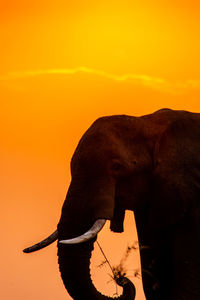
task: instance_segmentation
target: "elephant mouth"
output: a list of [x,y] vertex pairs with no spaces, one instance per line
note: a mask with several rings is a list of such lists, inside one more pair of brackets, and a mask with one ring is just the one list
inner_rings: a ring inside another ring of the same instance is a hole
[[[97,219],[94,223],[92,227],[87,231],[83,234],[74,238],[68,239],[63,239],[59,241],[60,243],[65,244],[76,244],[88,241],[96,236],[102,229],[106,222],[106,219]],[[117,209],[117,207],[115,207],[113,217],[111,220],[110,225],[110,230],[114,232],[120,233],[124,231],[123,225],[124,221],[125,214],[125,210]]]
[[119,207],[115,206],[113,217],[111,220],[110,225],[110,230],[114,232],[120,233],[124,231],[124,226],[123,228],[125,213],[125,209],[119,209],[117,208]]

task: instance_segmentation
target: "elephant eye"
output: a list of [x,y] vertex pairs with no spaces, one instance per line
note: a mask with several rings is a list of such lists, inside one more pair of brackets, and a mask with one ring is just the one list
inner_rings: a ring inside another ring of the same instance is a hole
[[111,168],[113,171],[117,171],[121,170],[122,167],[121,164],[118,163],[114,163]]
[[118,162],[114,162],[111,166],[110,169],[112,174],[115,175],[119,175],[124,169],[123,165]]

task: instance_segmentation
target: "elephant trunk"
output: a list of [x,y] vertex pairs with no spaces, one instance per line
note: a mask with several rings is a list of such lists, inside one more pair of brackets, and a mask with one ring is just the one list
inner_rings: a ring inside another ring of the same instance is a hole
[[[95,300],[110,300],[114,298],[105,296],[98,292],[94,286],[91,279],[90,270],[90,263],[91,253],[93,249],[93,245],[96,238],[95,238],[87,242],[80,244],[66,245],[58,243],[58,261],[62,279],[65,286],[67,290],[73,299],[78,300],[88,299]],[[132,282],[126,278],[124,278],[123,283],[118,282],[119,285],[123,286],[123,294],[117,298],[113,299],[124,300],[131,300],[135,299],[135,288]]]

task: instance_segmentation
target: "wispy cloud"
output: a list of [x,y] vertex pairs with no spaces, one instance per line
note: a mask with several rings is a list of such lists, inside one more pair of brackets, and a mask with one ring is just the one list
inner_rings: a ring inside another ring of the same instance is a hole
[[130,73],[119,75],[114,74],[106,72],[102,70],[94,69],[82,66],[75,68],[49,69],[28,70],[22,71],[10,72],[6,74],[0,76],[0,80],[8,80],[40,76],[41,75],[54,75],[58,74],[63,75],[71,75],[79,73],[85,73],[92,74],[106,78],[116,81],[126,82],[132,82],[139,85],[148,86],[154,89],[157,89],[165,92],[178,93],[184,92],[187,89],[200,89],[200,80],[189,80],[182,82],[170,82],[163,78],[149,76],[147,75],[141,75]]
[[9,72],[8,74],[0,76],[0,80],[9,79],[32,77],[42,75],[60,74],[67,75],[79,73],[88,73],[97,75],[118,81],[125,81],[130,79],[143,81],[144,82],[152,82],[163,83],[163,79],[161,78],[152,77],[144,75],[129,74],[117,75],[112,74],[104,71],[81,66],[81,67],[74,68],[54,69],[46,69],[32,70],[28,70],[16,72]]

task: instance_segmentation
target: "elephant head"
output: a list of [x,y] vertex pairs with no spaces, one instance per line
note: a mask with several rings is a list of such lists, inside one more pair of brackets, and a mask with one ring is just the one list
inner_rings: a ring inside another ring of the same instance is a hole
[[[194,248],[194,238],[197,228],[198,218],[200,210],[195,211],[199,194],[200,178],[200,158],[196,158],[200,150],[199,142],[200,134],[200,115],[182,111],[175,111],[164,109],[143,117],[132,117],[124,115],[105,117],[96,120],[82,137],[75,151],[71,161],[71,172],[72,178],[62,210],[61,216],[56,232],[44,241],[24,250],[24,252],[31,252],[42,248],[58,238],[58,259],[62,278],[66,288],[74,300],[85,299],[109,299],[98,292],[92,283],[89,270],[91,253],[96,236],[103,226],[106,220],[110,220],[110,229],[115,232],[122,232],[125,209],[134,211],[141,249],[141,260],[143,272],[143,281],[144,289],[147,299],[174,299],[173,295],[179,295],[181,288],[175,286],[175,281],[184,277],[184,261],[189,260],[193,267],[197,254],[192,255],[188,247],[183,251],[181,260],[178,259],[179,251],[184,246],[183,229],[193,248]],[[126,277],[123,281],[118,278],[117,283],[123,286],[123,295],[118,299],[135,299],[135,287]],[[179,264],[183,270],[180,277]],[[194,274],[200,275],[195,267]],[[183,299],[198,299],[193,297]]]

